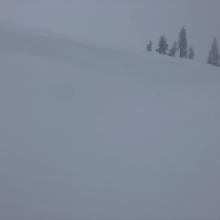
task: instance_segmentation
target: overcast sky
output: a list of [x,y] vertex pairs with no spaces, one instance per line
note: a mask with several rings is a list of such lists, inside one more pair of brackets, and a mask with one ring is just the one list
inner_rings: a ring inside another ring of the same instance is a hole
[[157,43],[159,36],[162,34],[166,35],[171,44],[175,39],[180,29],[184,24],[188,30],[189,40],[194,47],[197,53],[197,58],[202,59],[206,58],[211,42],[215,35],[220,40],[220,29],[218,25],[220,20],[220,0],[0,0],[0,20],[5,21],[9,21],[41,28],[48,29],[58,32],[71,34],[78,38],[82,38],[98,42],[103,42],[108,44],[123,47],[143,49],[147,41],[151,39]]

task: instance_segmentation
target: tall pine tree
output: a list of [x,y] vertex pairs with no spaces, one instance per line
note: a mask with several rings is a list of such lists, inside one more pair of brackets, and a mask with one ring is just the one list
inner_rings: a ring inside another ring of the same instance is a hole
[[217,40],[215,37],[211,47],[208,58],[208,64],[213,64],[211,65],[219,66],[219,60],[220,56],[218,46]]
[[158,49],[156,51],[160,54],[167,54],[168,47],[167,40],[165,36],[161,36],[158,44]]
[[180,32],[179,35],[178,46],[180,50],[180,57],[183,58],[187,58],[187,52],[188,46],[187,35],[185,27],[183,27]]

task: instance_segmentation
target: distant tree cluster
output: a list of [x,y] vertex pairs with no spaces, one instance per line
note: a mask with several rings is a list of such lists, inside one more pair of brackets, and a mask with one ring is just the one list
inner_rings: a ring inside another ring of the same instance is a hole
[[[195,54],[194,50],[192,46],[188,47],[188,42],[186,29],[184,26],[180,31],[177,41],[173,43],[171,47],[170,48],[166,37],[162,35],[159,40],[158,44],[158,48],[154,50],[162,55],[167,55],[171,57],[173,57],[177,56],[177,52],[180,58],[183,58],[194,59],[195,55]],[[215,37],[214,39],[210,49],[208,58],[207,63],[212,65],[219,66],[220,68],[220,54],[217,40]],[[152,52],[153,50],[153,42],[151,41],[150,40],[146,47],[146,51]]]
[[[178,51],[179,53],[179,57],[181,58],[185,58],[194,59],[194,50],[192,46],[188,47],[187,33],[185,27],[183,27],[180,32],[178,37],[178,41],[174,42],[172,46],[172,47],[169,48],[169,45],[166,37],[162,35],[159,40],[158,44],[158,48],[156,50],[159,54],[166,55],[173,57],[175,57]],[[153,43],[151,40],[147,45],[146,49],[150,52],[153,51]]]

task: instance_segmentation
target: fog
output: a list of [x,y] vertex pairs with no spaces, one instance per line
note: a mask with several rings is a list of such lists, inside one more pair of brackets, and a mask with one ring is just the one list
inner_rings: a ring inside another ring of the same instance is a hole
[[220,40],[220,30],[218,26],[220,18],[219,10],[220,6],[219,0],[160,0],[61,0],[0,0],[0,20],[9,21],[36,27],[52,30],[57,32],[70,34],[76,37],[96,42],[100,42],[118,47],[132,48],[142,50],[145,48],[146,43],[151,39],[156,45],[161,34],[166,35],[171,45],[175,41],[181,27],[185,25],[188,32],[189,43],[194,46],[196,54],[196,58],[206,61],[208,52],[212,41],[215,36]]
[[[214,36],[220,40],[219,17],[220,0],[75,0],[0,0],[0,183],[0,220],[139,220],[217,220],[220,216],[220,159],[220,104],[219,100],[220,88],[220,68],[205,64],[209,48]],[[165,35],[171,43],[176,39],[179,31],[184,24],[187,30],[189,42],[194,46],[197,60],[182,59],[143,52],[148,41],[157,42],[161,34]]]

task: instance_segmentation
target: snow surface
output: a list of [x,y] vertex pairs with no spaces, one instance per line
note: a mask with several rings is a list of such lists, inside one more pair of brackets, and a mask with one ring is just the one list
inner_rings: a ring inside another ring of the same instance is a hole
[[148,54],[134,53],[75,42],[52,34],[34,31],[13,26],[0,24],[0,31],[0,158],[0,220],[41,220],[110,219],[217,219],[220,215],[220,158],[220,69],[194,61],[182,60]]

